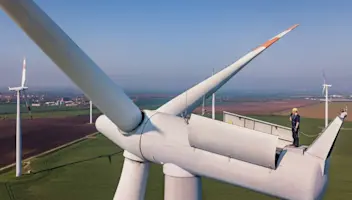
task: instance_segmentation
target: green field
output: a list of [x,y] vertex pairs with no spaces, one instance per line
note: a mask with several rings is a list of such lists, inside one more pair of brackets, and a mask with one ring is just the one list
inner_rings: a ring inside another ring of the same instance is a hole
[[[76,107],[54,106],[41,106],[39,107],[31,107],[32,115],[33,118],[60,117],[64,117],[82,115],[89,115],[89,107]],[[152,109],[150,110],[157,109],[161,105],[169,99],[140,99],[135,102],[139,107],[141,109]],[[10,103],[8,104],[0,104],[0,120],[4,118],[16,118],[16,104]],[[30,117],[27,110],[25,104],[21,104],[21,118],[28,118]],[[101,113],[94,105],[93,107],[93,114]]]
[[[26,175],[16,180],[13,171],[0,175],[0,199],[3,200],[34,200],[48,199],[52,200],[71,199],[112,199],[119,177],[122,167],[123,162],[122,150],[106,139],[103,135],[99,135],[96,139],[89,139],[51,154],[32,161],[31,168],[34,173],[30,175]],[[352,159],[349,157],[352,152],[352,131],[348,131],[342,130],[332,156],[332,162],[330,172],[330,180],[327,193],[324,199],[352,199]],[[215,199],[219,200],[236,199],[273,199],[264,195],[216,181],[202,178],[203,190],[203,199]],[[148,182],[146,198],[152,200],[163,199],[163,175],[161,166],[157,165],[152,165]],[[315,134],[322,130],[318,129],[323,125],[323,121],[316,119],[302,119],[302,131],[308,134]],[[284,125],[288,125],[287,117],[275,116],[253,116],[260,119]],[[301,136],[301,140],[303,144],[309,144],[313,139]],[[352,128],[352,123],[345,123],[344,127]],[[109,154],[111,157],[111,162],[109,162]],[[217,115],[218,119],[223,115]]]

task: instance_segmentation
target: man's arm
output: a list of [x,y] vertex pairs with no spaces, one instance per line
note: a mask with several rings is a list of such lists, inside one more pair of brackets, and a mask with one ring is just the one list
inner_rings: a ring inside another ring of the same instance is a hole
[[289,119],[291,122],[292,120],[292,114],[291,112]]
[[300,116],[298,114],[296,117],[296,125],[295,129],[298,129],[298,127],[300,123]]

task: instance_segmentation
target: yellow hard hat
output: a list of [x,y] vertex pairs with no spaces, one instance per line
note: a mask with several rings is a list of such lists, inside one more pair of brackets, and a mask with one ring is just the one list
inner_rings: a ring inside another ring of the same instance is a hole
[[299,110],[297,108],[293,108],[292,111],[293,112],[297,112]]

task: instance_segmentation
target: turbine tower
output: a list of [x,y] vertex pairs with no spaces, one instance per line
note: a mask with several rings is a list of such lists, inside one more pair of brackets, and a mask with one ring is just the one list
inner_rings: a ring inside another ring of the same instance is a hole
[[168,200],[179,199],[196,200],[201,199],[201,184],[200,177],[206,177],[224,182],[283,199],[290,199],[301,200],[322,198],[327,184],[331,154],[336,140],[347,113],[343,112],[332,121],[333,126],[329,126],[308,148],[295,148],[287,147],[283,150],[277,149],[279,142],[278,136],[214,120],[198,115],[190,114],[189,120],[182,119],[182,113],[190,113],[200,105],[203,97],[208,98],[243,68],[252,60],[299,25],[295,25],[275,36],[251,51],[235,62],[212,76],[182,93],[155,110],[140,110],[126,94],[119,85],[113,82],[69,37],[54,21],[31,0],[0,0],[0,6],[51,59],[88,97],[103,114],[96,120],[95,125],[98,131],[124,150],[124,164],[116,191],[113,200],[137,200],[144,199],[150,163],[163,164],[164,182],[164,199]]
[[326,84],[326,79],[324,71],[323,73],[323,78],[324,80],[322,93],[323,93],[324,96],[325,94],[325,129],[328,125],[328,101],[329,103],[328,94],[328,88],[332,86],[333,85]]
[[[23,59],[22,76],[21,85],[17,87],[9,87],[10,92],[11,91],[15,91],[17,96],[17,101],[16,108],[17,106],[16,117],[16,177],[17,177],[21,176],[22,172],[22,142],[21,123],[21,117],[20,104],[20,100],[21,92],[22,94],[23,92],[26,103],[28,110],[30,113],[30,108],[28,103],[27,100],[27,96],[25,92],[25,91],[29,88],[25,86],[26,80],[26,60],[25,58]],[[31,118],[33,117],[30,114]]]
[[[212,95],[212,119],[215,120],[215,91]],[[213,71],[212,75],[214,76],[214,68]]]
[[[215,119],[215,91],[212,95],[212,119]],[[204,116],[206,112],[205,107],[205,103],[206,99],[204,95],[203,97],[202,106],[202,116]],[[212,77],[214,74],[214,70],[213,68]]]
[[205,96],[203,96],[202,107],[202,116],[206,115],[205,114]]
[[90,124],[92,124],[92,101],[90,99]]

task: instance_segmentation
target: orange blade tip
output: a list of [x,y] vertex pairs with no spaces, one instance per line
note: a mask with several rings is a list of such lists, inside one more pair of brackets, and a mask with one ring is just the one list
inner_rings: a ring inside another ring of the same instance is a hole
[[290,31],[294,29],[298,26],[300,25],[298,24],[296,24],[292,26],[287,30],[291,30]]

